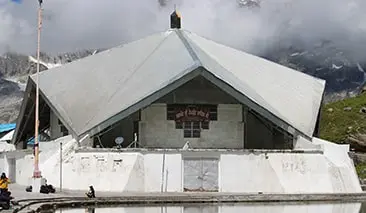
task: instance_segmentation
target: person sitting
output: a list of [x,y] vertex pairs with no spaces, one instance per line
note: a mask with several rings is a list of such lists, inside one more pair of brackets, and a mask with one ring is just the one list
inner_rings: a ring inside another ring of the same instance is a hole
[[10,180],[7,178],[5,173],[2,173],[0,177],[0,194],[1,194],[8,191],[8,184],[10,184]]
[[95,198],[95,191],[93,187],[94,186],[89,186],[89,191],[86,193],[85,193],[88,198]]

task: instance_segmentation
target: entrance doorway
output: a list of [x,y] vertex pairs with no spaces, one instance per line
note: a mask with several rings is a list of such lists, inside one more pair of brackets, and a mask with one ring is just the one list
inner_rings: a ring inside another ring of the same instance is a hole
[[203,206],[184,206],[183,209],[183,213],[219,213],[219,206],[209,206],[205,205]]
[[216,158],[184,158],[183,181],[183,188],[185,192],[190,191],[218,192],[219,189],[218,184],[218,179],[219,175],[218,168],[218,164],[219,160]]

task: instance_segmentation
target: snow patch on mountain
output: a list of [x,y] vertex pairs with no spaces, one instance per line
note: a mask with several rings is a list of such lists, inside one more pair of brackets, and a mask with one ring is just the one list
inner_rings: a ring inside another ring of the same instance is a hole
[[26,86],[26,82],[22,81],[21,78],[14,77],[10,77],[8,78],[4,78],[5,80],[16,83],[18,86],[21,92],[22,90],[24,93]]
[[343,68],[343,65],[338,66],[334,64],[332,64],[332,69],[336,69],[337,70]]
[[365,73],[364,69],[362,67],[358,62],[357,64],[358,70]]
[[[48,69],[50,69],[61,66],[63,64],[59,63],[47,63],[41,60],[39,60],[39,63],[46,67]],[[33,58],[35,57],[29,56],[28,55],[29,61],[36,63],[38,63],[37,59]]]

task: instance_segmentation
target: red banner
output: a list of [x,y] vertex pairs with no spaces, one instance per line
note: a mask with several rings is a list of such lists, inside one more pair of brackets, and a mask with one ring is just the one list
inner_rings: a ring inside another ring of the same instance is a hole
[[189,107],[185,109],[177,109],[176,112],[175,116],[175,120],[180,120],[184,121],[188,120],[199,121],[205,121],[209,120],[209,111],[204,109],[199,109],[195,108]]

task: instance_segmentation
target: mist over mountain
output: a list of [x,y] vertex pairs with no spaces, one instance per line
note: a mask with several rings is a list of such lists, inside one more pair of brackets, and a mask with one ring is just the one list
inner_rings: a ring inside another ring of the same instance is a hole
[[[169,16],[175,4],[182,16],[182,26],[186,29],[219,42],[256,54],[263,54],[269,49],[280,46],[299,45],[306,48],[312,48],[314,44],[326,39],[345,51],[357,60],[364,60],[364,48],[362,44],[366,44],[366,39],[364,35],[366,28],[366,0],[309,0],[305,1],[291,0],[164,0],[150,0],[128,1],[105,0],[101,1],[79,0],[75,1],[65,0],[44,0],[44,15],[41,50],[50,54],[55,54],[87,49],[107,48],[143,37],[152,33],[166,30],[169,26]],[[0,28],[2,32],[0,36],[0,49],[4,52],[13,52],[29,54],[34,53],[36,46],[37,1],[26,0],[21,4],[15,4],[8,0],[0,0]],[[245,2],[258,2],[259,7],[243,7]]]
[[[366,12],[366,0],[309,0],[305,1],[287,0],[158,0],[123,1],[107,0],[100,1],[80,0],[76,1],[64,0],[44,0],[44,5],[41,49],[43,53],[41,69],[45,70],[91,54],[96,54],[94,50],[107,48],[138,39],[153,33],[166,30],[169,26],[169,16],[175,5],[182,15],[182,24],[183,28],[218,42],[268,59],[281,64],[326,80],[326,101],[334,100],[354,95],[364,86],[366,63]],[[0,78],[0,122],[10,122],[16,118],[26,77],[35,71],[36,66],[34,58],[36,46],[37,1],[25,0],[23,4],[14,4],[7,0],[0,0]]]

